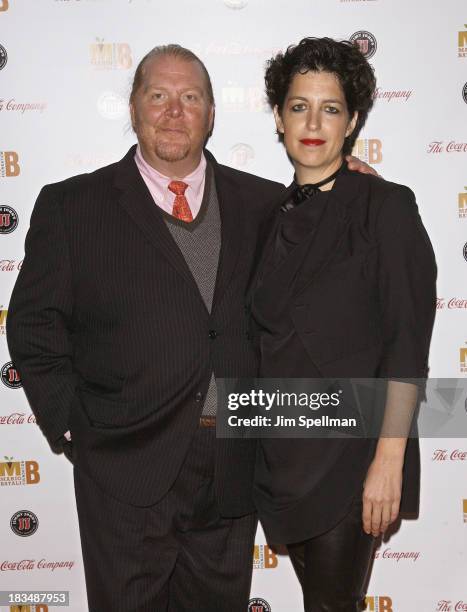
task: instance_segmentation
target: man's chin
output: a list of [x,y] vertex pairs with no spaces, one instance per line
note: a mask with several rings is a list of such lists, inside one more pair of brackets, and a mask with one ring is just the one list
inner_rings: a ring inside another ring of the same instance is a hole
[[168,162],[174,162],[181,161],[187,158],[189,154],[190,150],[189,146],[160,145],[155,147],[155,152],[158,158]]

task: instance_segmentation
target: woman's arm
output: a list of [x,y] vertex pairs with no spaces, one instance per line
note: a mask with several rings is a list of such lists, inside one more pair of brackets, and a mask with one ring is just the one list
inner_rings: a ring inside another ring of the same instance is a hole
[[436,266],[430,241],[421,221],[413,193],[407,187],[395,186],[381,205],[376,222],[376,235],[378,243],[378,295],[383,346],[383,356],[378,377],[389,379],[383,423],[374,458],[368,470],[363,493],[363,525],[366,532],[378,536],[398,517],[402,486],[402,474],[406,445],[417,402],[419,386],[403,379],[422,379],[426,377],[428,353],[435,313],[436,295]]
[[362,518],[364,531],[376,537],[386,529],[398,517],[402,487],[402,474],[406,445],[417,402],[418,392],[418,385],[396,381],[389,381],[388,386],[383,423],[374,458],[368,470],[364,485]]

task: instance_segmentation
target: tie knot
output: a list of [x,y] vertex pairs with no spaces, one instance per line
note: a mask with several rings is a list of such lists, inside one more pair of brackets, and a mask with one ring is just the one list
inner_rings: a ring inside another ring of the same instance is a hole
[[183,195],[188,186],[189,185],[182,181],[171,181],[168,186],[168,189],[173,193],[178,196]]

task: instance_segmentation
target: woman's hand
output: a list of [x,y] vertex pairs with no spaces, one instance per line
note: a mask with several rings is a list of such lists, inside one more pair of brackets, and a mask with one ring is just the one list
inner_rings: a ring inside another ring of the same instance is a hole
[[[364,485],[363,496],[363,507],[362,518],[364,531],[376,537],[385,532],[390,523],[395,521],[399,513],[402,484],[402,474],[405,445],[401,446],[402,440],[395,439],[395,444],[391,445],[391,439],[379,440],[377,453],[368,470]],[[390,445],[392,452],[379,452],[382,442],[383,446]]]

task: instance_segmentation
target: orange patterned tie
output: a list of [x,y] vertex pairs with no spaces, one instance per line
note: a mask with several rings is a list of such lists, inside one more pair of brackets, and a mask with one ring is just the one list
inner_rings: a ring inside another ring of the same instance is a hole
[[171,181],[167,188],[176,195],[174,201],[172,215],[177,218],[185,222],[193,222],[193,217],[188,202],[184,194],[188,186],[187,184],[182,181]]

